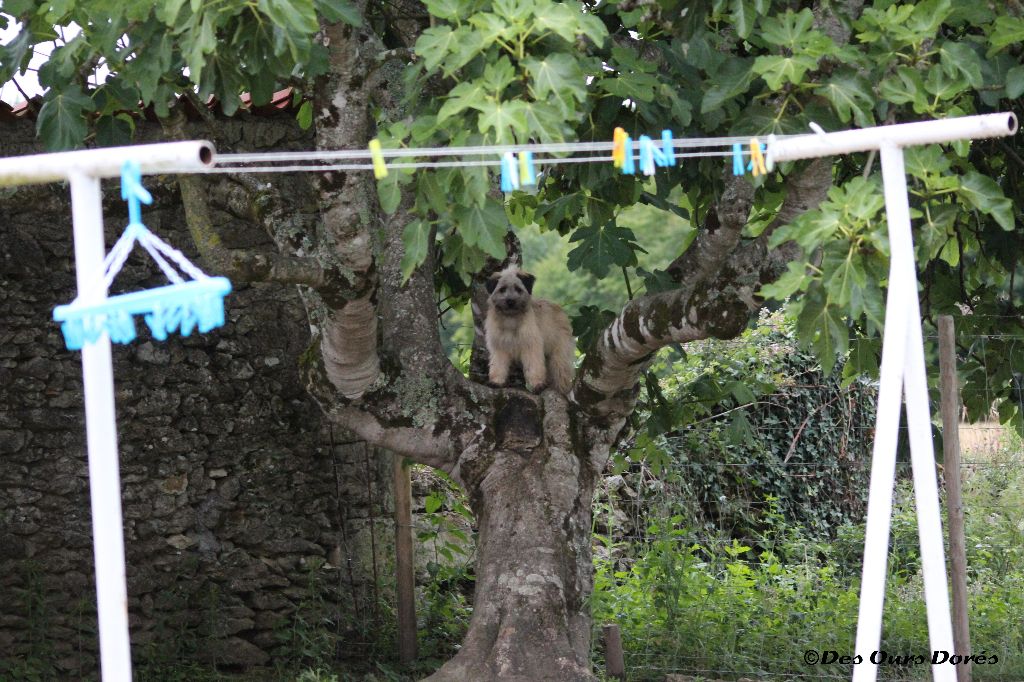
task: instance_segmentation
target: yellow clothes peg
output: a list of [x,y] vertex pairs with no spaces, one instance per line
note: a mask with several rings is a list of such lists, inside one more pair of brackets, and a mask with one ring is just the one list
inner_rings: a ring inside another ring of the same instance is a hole
[[762,153],[761,145],[755,137],[750,140],[750,153],[752,169],[752,175],[756,177],[760,175],[765,175],[767,172],[765,165],[764,157]]
[[615,168],[620,168],[624,165],[626,152],[625,145],[628,136],[622,127],[615,127],[613,135],[613,148],[612,150],[613,164]]
[[369,141],[369,149],[371,153],[371,158],[373,166],[374,177],[379,180],[387,177],[388,171],[383,157],[381,144],[379,140],[375,138]]

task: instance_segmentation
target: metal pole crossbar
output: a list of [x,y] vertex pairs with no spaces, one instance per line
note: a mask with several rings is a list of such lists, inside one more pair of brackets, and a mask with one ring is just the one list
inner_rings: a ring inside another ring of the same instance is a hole
[[[880,154],[891,253],[875,433],[869,489],[864,558],[853,671],[853,682],[872,682],[877,678],[878,662],[871,654],[879,649],[885,592],[887,555],[891,521],[901,397],[905,399],[908,424],[930,646],[932,651],[954,652],[933,444],[916,270],[904,165],[903,147],[1011,135],[1017,131],[1017,118],[1012,112],[869,128],[835,133],[820,133],[782,140],[768,140],[767,166],[783,161],[875,150]],[[932,664],[932,672],[935,682],[956,682],[955,666]]]

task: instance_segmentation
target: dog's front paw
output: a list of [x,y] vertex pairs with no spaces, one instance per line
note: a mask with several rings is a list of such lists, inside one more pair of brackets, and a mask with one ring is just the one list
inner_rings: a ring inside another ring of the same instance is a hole
[[535,394],[540,394],[548,387],[547,383],[541,383],[530,387],[530,391]]

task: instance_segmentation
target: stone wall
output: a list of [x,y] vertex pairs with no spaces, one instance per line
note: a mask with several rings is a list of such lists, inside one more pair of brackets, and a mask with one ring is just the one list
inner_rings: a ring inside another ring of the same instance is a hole
[[[324,648],[357,641],[371,614],[392,579],[391,462],[330,428],[298,382],[297,359],[309,343],[309,326],[295,287],[239,284],[227,300],[227,325],[206,334],[155,342],[141,322],[133,344],[113,347],[133,655],[137,664],[175,666],[188,659],[242,667],[280,662],[296,653],[296,639],[305,627]],[[67,351],[51,310],[75,297],[69,197],[66,185],[55,184],[0,191],[0,679],[44,663],[42,679],[95,677],[97,647],[88,482],[84,437],[80,353]],[[309,148],[309,140],[287,116],[279,119],[254,117],[218,123],[220,149]],[[171,178],[145,178],[155,203],[142,209],[145,224],[200,265],[186,233],[180,200]],[[113,290],[127,291],[166,283],[141,249],[128,260]],[[0,157],[36,151],[31,122],[0,122]],[[117,182],[105,182],[106,240],[110,246],[127,224]],[[299,217],[315,214],[305,177],[294,175],[267,179],[284,187]],[[234,245],[273,247],[261,230],[227,214],[220,216]],[[158,131],[141,123],[141,140],[156,139]],[[375,561],[380,585],[372,586]]]

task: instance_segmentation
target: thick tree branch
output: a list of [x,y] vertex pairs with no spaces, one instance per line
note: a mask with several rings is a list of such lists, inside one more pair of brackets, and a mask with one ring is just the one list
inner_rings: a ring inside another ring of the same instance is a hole
[[[211,179],[196,175],[181,175],[178,180],[189,232],[201,256],[211,269],[238,282],[274,282],[288,284],[301,284],[316,288],[324,286],[327,281],[324,270],[318,262],[311,258],[294,257],[251,249],[232,249],[224,246],[221,234],[214,225],[209,203]],[[185,128],[186,118],[180,107],[176,107],[168,118],[161,120],[162,127],[170,139],[185,140],[190,138]],[[246,216],[252,219],[256,216]]]
[[[318,259],[336,264],[358,294],[337,300],[321,295],[319,304],[323,374],[310,377],[311,382],[326,380],[336,393],[322,386],[310,386],[330,414],[345,415],[344,404],[372,413],[383,434],[399,427],[420,433],[427,452],[421,456],[400,447],[406,456],[437,466],[437,454],[430,456],[432,438],[452,443],[459,442],[467,429],[479,429],[480,410],[442,349],[436,317],[433,255],[405,281],[402,274],[403,230],[412,218],[413,193],[405,190],[397,210],[385,216],[378,205],[375,181],[368,173],[324,173],[317,186],[323,224]],[[380,43],[372,33],[340,24],[323,26],[322,39],[330,50],[330,71],[316,86],[315,101],[318,149],[365,147],[375,132],[370,112],[371,73]],[[352,426],[378,433],[361,421]]]
[[787,194],[777,215],[770,225],[755,242],[747,247],[763,255],[759,269],[759,281],[763,284],[774,281],[784,272],[788,263],[804,257],[798,245],[792,241],[782,244],[773,250],[768,250],[767,243],[771,235],[778,227],[790,223],[806,211],[816,208],[826,198],[828,190],[832,185],[832,158],[825,157],[812,160],[799,171],[787,178]]
[[437,319],[436,294],[433,276],[435,265],[434,253],[429,253],[424,263],[417,268],[407,281],[403,281],[401,262],[404,252],[402,234],[406,225],[412,220],[413,191],[404,191],[398,208],[393,214],[384,218],[382,228],[376,232],[378,260],[380,264],[380,299],[378,305],[382,328],[382,347],[394,369],[389,371],[398,372],[443,385],[448,379],[448,371],[452,366],[442,347]]
[[699,235],[685,252],[669,265],[666,271],[673,280],[692,286],[705,281],[716,273],[740,240],[742,229],[746,225],[753,202],[754,189],[747,177],[726,175],[724,190],[715,208],[709,212]]
[[[403,455],[416,462],[450,471],[456,460],[455,445],[459,440],[453,436],[451,425],[428,420],[428,413],[415,403],[425,399],[429,403],[429,393],[412,382],[391,385],[387,380],[378,380],[362,399],[349,399],[338,395],[338,389],[327,376],[327,358],[318,351],[315,342],[301,360],[300,370],[310,393],[331,421],[349,430],[368,442]],[[401,395],[407,389],[411,395]]]
[[[407,191],[394,214],[378,217],[377,227],[371,231],[376,286],[369,296],[346,302],[341,308],[327,309],[321,329],[325,337],[308,352],[302,369],[310,392],[332,420],[370,442],[427,465],[452,472],[463,449],[481,429],[489,399],[487,388],[471,385],[455,369],[442,351],[435,311],[432,256],[405,282],[400,269],[404,248],[401,237],[414,197]],[[370,210],[378,216],[375,202],[370,194]],[[345,392],[350,385],[357,390]]]
[[203,187],[203,180],[197,176],[182,176],[178,182],[186,215],[190,235],[205,262],[213,269],[237,282],[274,282],[284,284],[300,284],[316,288],[322,287],[328,282],[322,267],[315,259],[291,257],[271,252],[252,249],[229,249],[224,246],[221,235],[213,225],[208,204],[208,190]]
[[[326,378],[347,398],[359,397],[377,378],[380,371],[376,307],[378,283],[371,230],[379,221],[372,178],[363,173],[328,172],[318,178],[317,187],[323,228],[318,240],[317,259],[335,265],[356,295],[340,297],[321,296],[322,348]],[[317,148],[323,150],[364,147],[373,134],[365,85],[367,73],[373,66],[369,47],[373,42],[367,34],[345,24],[325,24],[317,37],[329,51],[329,72],[316,83],[314,99]],[[361,14],[367,5],[364,1],[355,4]]]
[[446,431],[437,436],[420,428],[401,426],[386,426],[369,411],[352,406],[340,405],[328,410],[327,416],[333,421],[346,426],[359,437],[368,442],[404,456],[416,462],[450,472],[456,459],[453,449],[453,442]]
[[649,295],[631,301],[617,318],[602,333],[593,351],[587,355],[579,371],[573,390],[573,400],[587,415],[610,423],[624,418],[633,410],[639,375],[646,369],[657,350],[670,343],[680,343],[713,337],[730,339],[742,330],[748,320],[750,295],[749,288],[733,283],[701,287],[693,291],[687,288]]
[[[862,12],[864,0],[839,0],[839,2],[831,3],[815,3],[813,10],[815,17],[815,27],[821,30],[835,41],[837,45],[843,46],[848,43],[851,33],[850,25]],[[842,21],[844,17],[848,18],[846,22]]]
[[584,436],[603,457],[635,404],[639,378],[657,350],[666,345],[708,338],[732,338],[746,326],[750,313],[759,307],[755,295],[761,285],[774,280],[784,271],[787,262],[804,257],[794,243],[787,243],[770,252],[766,245],[772,230],[820,204],[832,183],[831,163],[825,158],[807,164],[787,180],[787,195],[773,224],[756,240],[741,241],[740,236],[750,210],[753,195],[751,186],[741,178],[728,184],[716,210],[710,214],[705,229],[686,252],[672,264],[681,288],[668,292],[648,295],[627,304],[621,314],[604,330],[594,350],[585,358],[574,386],[573,399],[584,417],[581,424]]

